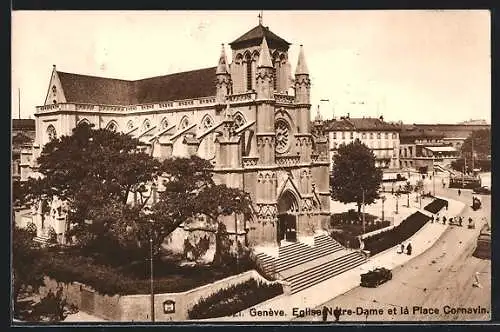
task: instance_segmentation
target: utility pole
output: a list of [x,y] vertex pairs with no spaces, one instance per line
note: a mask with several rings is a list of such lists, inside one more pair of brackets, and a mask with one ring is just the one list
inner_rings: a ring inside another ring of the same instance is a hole
[[472,170],[474,173],[474,143],[473,136],[474,132],[472,132],[471,137],[471,146],[472,162]]
[[149,238],[150,244],[150,291],[151,311],[151,321],[155,323],[155,315],[154,294],[154,285],[153,264],[153,221],[151,221],[151,225],[150,240]]
[[21,119],[21,105],[20,98],[21,100],[20,95],[20,88],[18,88],[18,118]]
[[365,192],[363,187],[362,189],[362,220],[363,234],[365,234]]

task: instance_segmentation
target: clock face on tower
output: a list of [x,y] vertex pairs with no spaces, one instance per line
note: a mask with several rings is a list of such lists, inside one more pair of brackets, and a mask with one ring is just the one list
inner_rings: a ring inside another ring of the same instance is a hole
[[284,153],[288,150],[290,143],[290,127],[286,121],[281,119],[276,121],[275,125],[276,141],[276,152],[282,154],[280,153]]

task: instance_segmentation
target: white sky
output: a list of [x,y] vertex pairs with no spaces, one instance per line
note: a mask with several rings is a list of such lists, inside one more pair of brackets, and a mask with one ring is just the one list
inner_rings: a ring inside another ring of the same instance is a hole
[[[292,44],[289,53],[293,73],[296,65],[299,45],[303,44],[312,83],[312,116],[316,115],[316,109],[321,99],[330,99],[321,103],[321,113],[326,118],[331,118],[333,109],[337,117],[350,112],[351,116],[377,116],[383,114],[386,120],[410,123],[453,123],[470,119],[491,120],[490,51],[490,16],[488,11],[264,11],[264,23],[272,31]],[[12,103],[13,117],[18,117],[18,88],[21,88],[21,117],[33,117],[36,105],[43,105],[53,63],[61,71],[123,79],[136,79],[201,68],[216,66],[220,52],[220,43],[226,43],[226,54],[231,54],[228,44],[258,24],[258,11],[105,11],[99,12],[85,11],[17,11],[12,13]],[[365,101],[364,105],[351,105],[353,101]]]

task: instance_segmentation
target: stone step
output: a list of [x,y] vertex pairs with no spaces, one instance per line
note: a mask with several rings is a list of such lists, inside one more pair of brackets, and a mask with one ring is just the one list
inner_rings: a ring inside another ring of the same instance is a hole
[[292,294],[296,293],[342,273],[347,271],[364,263],[366,259],[363,255],[357,252],[353,252],[340,257],[326,264],[316,266],[298,273],[285,279],[287,281],[291,282]]

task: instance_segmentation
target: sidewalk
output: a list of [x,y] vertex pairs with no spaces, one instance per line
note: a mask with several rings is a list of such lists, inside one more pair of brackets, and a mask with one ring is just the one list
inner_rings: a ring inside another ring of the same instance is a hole
[[[293,313],[293,309],[297,308],[301,310],[308,308],[313,309],[330,300],[354,288],[359,286],[360,278],[360,274],[364,273],[376,267],[384,267],[391,269],[406,263],[415,257],[421,254],[431,247],[442,235],[448,226],[440,223],[428,223],[409,239],[404,244],[411,242],[413,249],[413,254],[409,256],[405,254],[397,254],[398,246],[389,249],[372,257],[365,263],[358,267],[318,284],[298,293],[289,296],[284,295],[274,298],[243,311],[233,317],[224,317],[204,320],[207,321],[288,321],[294,319]],[[449,199],[449,206],[446,215],[459,215],[465,206],[463,203]],[[263,311],[269,312],[271,310],[284,310],[285,316],[279,316],[275,315],[271,316],[256,315],[256,312]],[[422,212],[428,214],[427,210]]]

